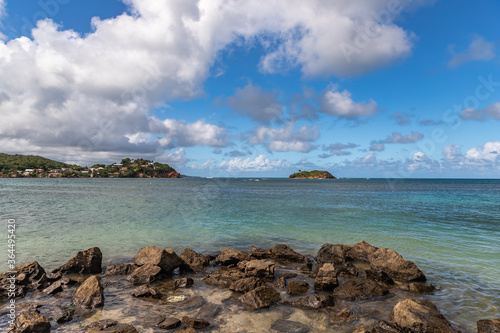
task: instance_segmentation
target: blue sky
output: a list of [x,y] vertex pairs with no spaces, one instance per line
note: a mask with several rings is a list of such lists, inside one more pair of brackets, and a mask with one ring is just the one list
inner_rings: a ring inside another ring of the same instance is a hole
[[443,177],[498,178],[500,170],[500,70],[498,17],[500,13],[500,2],[489,0],[473,3],[469,1],[407,0],[310,1],[174,0],[80,1],[70,0],[0,1],[0,152],[35,154],[82,165],[142,157],[168,163],[184,174],[196,176],[261,176],[282,177],[300,169],[324,169],[339,177]]

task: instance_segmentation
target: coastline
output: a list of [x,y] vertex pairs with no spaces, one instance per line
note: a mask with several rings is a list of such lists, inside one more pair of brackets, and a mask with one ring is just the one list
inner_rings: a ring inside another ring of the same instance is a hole
[[[179,256],[171,249],[162,250],[154,246],[141,249],[130,263],[102,266],[103,255],[97,247],[82,251],[50,274],[34,261],[16,268],[24,273],[23,282],[18,285],[20,293],[27,292],[26,297],[17,300],[18,318],[21,311],[38,311],[38,321],[49,322],[53,331],[92,332],[91,325],[105,319],[115,320],[120,327],[134,326],[138,332],[148,332],[166,325],[165,319],[177,318],[176,327],[187,329],[192,326],[211,332],[226,332],[241,329],[251,332],[273,331],[286,332],[293,328],[301,332],[382,332],[390,328],[394,332],[407,332],[416,323],[408,323],[401,319],[409,313],[418,314],[422,306],[436,316],[423,311],[420,315],[422,323],[438,332],[471,332],[460,323],[439,319],[440,311],[426,299],[437,290],[414,263],[406,260],[390,249],[374,247],[363,241],[353,245],[325,244],[314,257],[302,255],[286,245],[278,245],[268,249],[252,247],[247,251],[224,248],[221,252],[205,255],[186,248]],[[89,291],[83,286],[96,277],[96,290],[81,296],[85,301],[81,305],[78,295]],[[135,332],[130,328],[117,332]],[[2,316],[6,314],[4,305]]]

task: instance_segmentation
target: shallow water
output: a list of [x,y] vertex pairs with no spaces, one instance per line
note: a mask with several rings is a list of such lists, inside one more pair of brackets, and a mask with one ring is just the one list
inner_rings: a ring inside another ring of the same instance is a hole
[[[476,320],[498,316],[500,284],[500,181],[490,180],[297,180],[275,179],[203,179],[0,179],[0,201],[2,224],[7,225],[7,219],[16,219],[17,263],[36,260],[49,271],[65,262],[79,250],[98,245],[103,252],[105,263],[117,262],[133,257],[139,248],[148,245],[174,248],[179,254],[187,246],[204,253],[214,252],[226,247],[245,249],[252,245],[268,248],[280,243],[287,243],[299,252],[314,255],[323,243],[353,244],[363,239],[373,245],[395,249],[407,259],[415,261],[432,283],[441,288],[428,298],[435,302],[448,319],[474,331]],[[0,252],[1,271],[7,270],[7,246]]]

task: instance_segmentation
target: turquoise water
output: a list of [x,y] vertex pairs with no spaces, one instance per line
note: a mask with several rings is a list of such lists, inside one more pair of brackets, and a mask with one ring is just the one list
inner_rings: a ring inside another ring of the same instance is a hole
[[[247,249],[249,245],[271,247],[278,243],[287,243],[298,251],[314,255],[324,242],[352,244],[363,239],[375,246],[392,248],[417,264],[440,290],[430,297],[450,319],[472,329],[478,319],[499,316],[500,303],[500,180],[391,180],[377,179],[365,180],[211,179],[185,178],[179,179],[0,179],[0,195],[1,219],[6,238],[7,219],[15,219],[17,227],[17,263],[36,260],[47,269],[52,269],[63,263],[77,251],[94,246],[101,247],[106,263],[122,261],[132,257],[143,246],[171,247],[180,253],[186,246],[202,252],[212,252],[228,247]],[[7,242],[0,254],[0,269],[7,270]]]

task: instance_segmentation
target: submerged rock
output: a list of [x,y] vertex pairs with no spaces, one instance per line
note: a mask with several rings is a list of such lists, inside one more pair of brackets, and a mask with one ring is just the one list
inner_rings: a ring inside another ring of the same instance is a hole
[[121,324],[116,321],[107,319],[103,320],[90,324],[86,332],[89,333],[102,332],[125,333],[138,333],[134,326],[127,324]]
[[182,322],[186,325],[187,328],[201,329],[210,326],[210,323],[207,321],[203,319],[198,318],[188,317],[187,316],[182,318]]
[[53,309],[51,318],[58,323],[63,323],[71,321],[76,310],[68,308],[59,306],[57,306]]
[[311,331],[306,325],[299,322],[292,321],[288,320],[280,319],[276,321],[271,325],[271,330],[276,332],[289,333],[307,333]]
[[263,281],[260,279],[256,277],[247,277],[249,278],[244,278],[233,282],[229,285],[229,289],[233,291],[238,292],[245,293],[263,285],[264,285]]
[[102,306],[104,303],[104,297],[103,288],[100,281],[100,278],[94,275],[86,279],[82,284],[77,290],[73,299],[73,304],[76,306],[88,309],[91,309],[98,306]]
[[500,333],[500,319],[495,319],[491,320],[479,320],[477,323],[477,333]]
[[184,263],[180,257],[171,249],[160,249],[156,246],[150,246],[140,249],[139,251],[132,261],[139,266],[151,265],[160,267],[164,273],[170,274]]
[[202,281],[208,284],[221,286],[227,288],[231,287],[231,284],[246,277],[245,273],[240,270],[236,268],[228,269],[223,267],[213,272],[202,279]]
[[186,310],[199,308],[205,304],[206,303],[205,299],[201,296],[194,296],[192,297],[187,299],[176,304],[176,308],[179,309],[184,309]]
[[46,317],[42,315],[36,310],[31,310],[29,311],[25,311],[18,314],[15,320],[14,329],[14,333],[43,333],[50,332],[51,328],[50,323]]
[[174,281],[174,287],[177,288],[189,288],[193,286],[194,284],[194,280],[191,278],[181,278]]
[[332,295],[320,294],[315,294],[313,295],[309,295],[298,297],[292,298],[282,301],[283,304],[291,306],[302,309],[315,310],[326,307],[333,306],[334,304],[334,298]]
[[280,294],[272,288],[267,286],[262,286],[248,292],[239,298],[240,302],[241,302],[248,308],[252,310],[268,307],[273,304],[280,300]]
[[345,308],[329,317],[329,319],[330,323],[335,324],[345,324],[353,321],[357,319],[349,309]]
[[209,257],[198,253],[193,250],[189,248],[187,248],[181,253],[180,257],[184,262],[187,267],[191,270],[197,272],[205,270],[205,268],[209,265],[210,259]]
[[387,285],[382,283],[361,278],[357,278],[348,281],[338,287],[334,291],[334,295],[342,299],[355,300],[362,300],[385,295],[390,291]]
[[303,255],[295,251],[287,245],[283,244],[279,244],[269,250],[271,257],[281,261],[286,261],[290,262],[301,263],[306,262],[307,258]]
[[122,275],[128,275],[140,266],[138,266],[132,263],[125,263],[127,264],[115,265],[110,265],[106,267],[106,271],[105,276]]
[[146,285],[142,285],[142,286],[136,288],[131,291],[131,295],[134,297],[143,298],[155,298],[159,299],[162,296],[160,292],[155,288]]
[[162,269],[158,266],[150,264],[145,264],[132,272],[126,279],[135,285],[138,284],[146,284],[151,282],[157,279],[162,273]]
[[97,247],[93,247],[84,251],[80,251],[72,258],[68,262],[62,266],[53,271],[53,273],[72,273],[93,274],[97,274],[101,273],[102,269],[102,254],[101,250]]
[[427,293],[433,292],[436,288],[431,284],[427,284],[415,282],[414,283],[410,283],[404,284],[399,285],[399,289],[409,292],[418,294]]
[[170,317],[166,318],[156,325],[157,326],[160,328],[167,330],[171,330],[177,328],[182,324],[181,320],[178,319],[173,317]]
[[290,295],[301,295],[307,293],[308,289],[309,289],[309,285],[306,281],[302,280],[293,280],[287,284],[287,293]]
[[425,300],[407,299],[396,304],[393,309],[392,314],[395,323],[404,329],[409,330],[413,333],[457,333],[458,331],[454,329],[433,303]]
[[199,318],[204,319],[208,321],[212,321],[213,320],[220,314],[222,310],[221,306],[211,303],[207,303],[202,306],[199,310],[196,317]]

